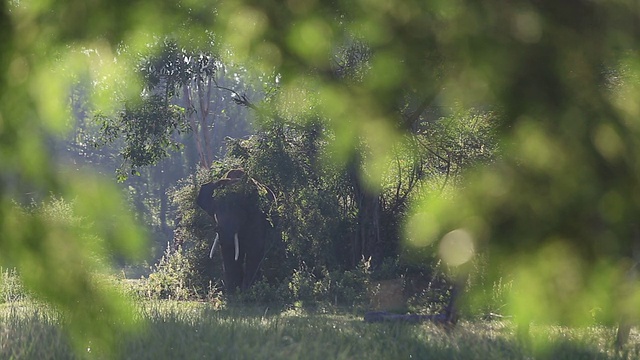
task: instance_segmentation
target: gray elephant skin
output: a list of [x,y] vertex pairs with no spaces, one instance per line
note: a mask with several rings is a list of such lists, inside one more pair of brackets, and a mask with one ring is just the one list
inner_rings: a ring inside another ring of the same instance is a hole
[[216,181],[205,184],[200,187],[196,202],[212,219],[216,225],[216,236],[210,252],[212,258],[217,246],[220,245],[223,261],[224,285],[228,293],[234,293],[238,288],[243,290],[249,287],[256,279],[260,266],[265,254],[265,244],[267,232],[271,226],[260,206],[256,180],[248,177],[242,169],[232,169],[224,177]]

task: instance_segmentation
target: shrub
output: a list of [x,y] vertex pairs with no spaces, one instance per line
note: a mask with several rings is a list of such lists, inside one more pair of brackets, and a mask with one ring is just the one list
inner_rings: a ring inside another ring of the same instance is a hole
[[369,280],[370,275],[368,262],[363,261],[356,269],[344,271],[338,270],[331,271],[326,268],[322,268],[318,275],[304,264],[295,269],[290,281],[289,286],[293,302],[298,306],[305,307],[314,307],[323,305],[348,306],[357,308],[361,308],[369,303],[369,299],[368,292]]
[[336,303],[356,307],[361,307],[369,304],[370,267],[370,260],[365,260],[363,259],[355,269],[342,272],[338,271],[333,273],[333,293]]
[[398,257],[386,257],[382,262],[375,270],[371,271],[371,280],[389,280],[398,278],[403,275],[403,270],[400,264],[400,261]]
[[307,303],[315,303],[314,291],[317,280],[313,272],[308,269],[304,262],[299,268],[295,269],[288,286],[291,292],[293,300],[296,302]]
[[497,315],[504,315],[504,312],[512,286],[512,281],[501,277],[496,281],[491,280],[487,273],[488,269],[487,262],[485,257],[479,256],[475,262],[467,283],[468,288],[473,289],[475,295],[472,300],[465,297],[466,302],[461,310],[466,314],[473,316],[480,316],[484,318],[492,318]]
[[186,256],[184,251],[180,248],[172,252],[168,246],[164,254],[147,279],[145,289],[147,297],[153,299],[196,300],[208,299],[214,301],[218,301],[220,294],[219,289],[209,281],[208,286],[203,286],[200,276],[194,270],[190,257]]
[[428,270],[414,271],[406,277],[409,286],[408,307],[411,312],[426,314],[434,314],[443,313],[450,299],[451,285],[449,280],[441,269],[442,263],[438,260],[433,267]]
[[289,290],[288,283],[270,284],[264,277],[257,281],[248,289],[233,295],[232,302],[242,304],[251,304],[268,305],[273,307],[282,308],[286,307],[291,301],[291,291]]

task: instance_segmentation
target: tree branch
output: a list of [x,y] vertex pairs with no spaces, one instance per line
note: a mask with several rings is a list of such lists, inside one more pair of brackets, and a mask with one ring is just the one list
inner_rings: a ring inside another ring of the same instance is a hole
[[241,94],[234,90],[230,88],[223,86],[220,85],[214,80],[215,87],[218,89],[227,91],[232,93],[233,100],[236,104],[248,107],[259,112],[261,112],[259,108],[249,101],[249,100],[246,95],[247,94]]
[[433,101],[435,97],[431,96],[427,96],[419,105],[414,112],[409,115],[409,116],[405,118],[405,126],[413,132],[415,133],[417,130],[417,121],[422,113],[426,110]]

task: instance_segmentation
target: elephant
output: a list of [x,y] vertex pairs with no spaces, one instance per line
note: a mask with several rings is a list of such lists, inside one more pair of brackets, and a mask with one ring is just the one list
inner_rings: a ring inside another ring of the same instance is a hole
[[238,289],[245,290],[255,281],[262,261],[265,255],[265,246],[267,233],[271,225],[265,213],[260,206],[260,192],[267,193],[275,202],[275,196],[272,191],[252,178],[248,177],[243,169],[232,169],[217,181],[206,183],[200,187],[196,202],[212,219],[216,225],[216,235],[208,257],[212,258],[218,244],[220,245],[223,263],[224,286],[229,293],[233,293]]

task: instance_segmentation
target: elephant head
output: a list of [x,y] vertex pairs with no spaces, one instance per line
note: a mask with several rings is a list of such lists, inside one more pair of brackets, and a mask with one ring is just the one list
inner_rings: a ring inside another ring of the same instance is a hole
[[200,187],[196,202],[212,219],[216,225],[216,236],[209,255],[213,257],[214,252],[219,243],[222,252],[225,287],[231,292],[238,288],[245,289],[254,281],[265,253],[266,234],[269,227],[267,217],[260,207],[260,197],[256,181],[248,177],[242,169],[234,169],[226,173],[224,177],[216,181],[205,184]]

